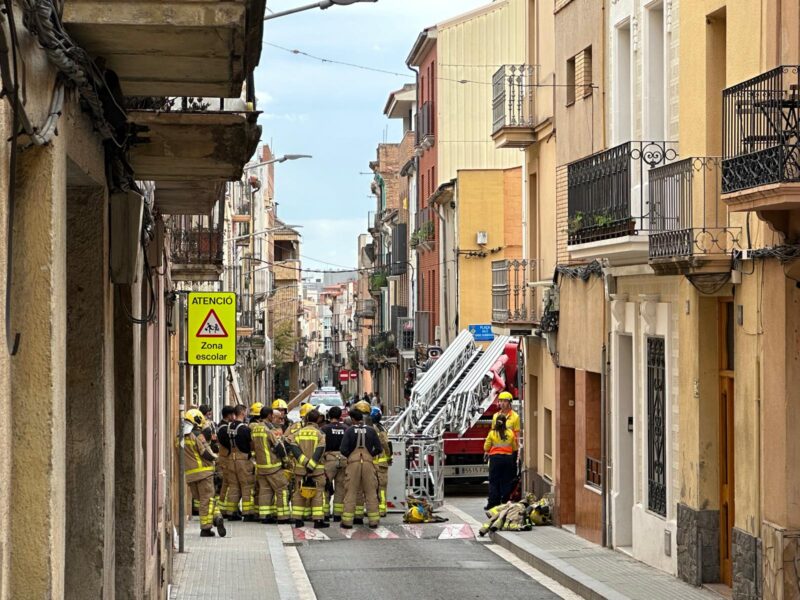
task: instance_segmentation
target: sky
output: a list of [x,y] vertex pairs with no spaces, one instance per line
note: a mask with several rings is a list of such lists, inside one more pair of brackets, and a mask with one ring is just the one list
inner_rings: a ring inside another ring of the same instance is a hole
[[[288,224],[301,225],[303,268],[320,269],[353,268],[357,263],[357,235],[367,231],[367,212],[375,209],[375,198],[370,192],[371,175],[368,163],[375,158],[377,143],[399,141],[403,132],[400,120],[388,120],[382,113],[389,93],[415,80],[404,63],[419,33],[426,27],[488,3],[492,0],[381,0],[377,2],[312,10],[266,21],[260,66],[256,69],[256,90],[263,142],[271,145],[275,154],[310,154],[314,158],[283,162],[275,167],[275,195],[278,217]],[[396,72],[401,75],[379,73],[323,62],[281,50],[271,44],[325,58]],[[268,0],[269,9],[277,12],[308,3],[312,0]]]

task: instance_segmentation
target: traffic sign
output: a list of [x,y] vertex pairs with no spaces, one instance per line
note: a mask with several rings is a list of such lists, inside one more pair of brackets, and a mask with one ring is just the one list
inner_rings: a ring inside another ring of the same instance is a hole
[[473,337],[476,342],[489,341],[494,341],[494,336],[491,324],[476,324],[474,325],[469,325],[468,328]]
[[188,307],[188,363],[194,365],[234,365],[236,361],[236,294],[231,292],[216,292],[210,293],[197,292],[189,294]]

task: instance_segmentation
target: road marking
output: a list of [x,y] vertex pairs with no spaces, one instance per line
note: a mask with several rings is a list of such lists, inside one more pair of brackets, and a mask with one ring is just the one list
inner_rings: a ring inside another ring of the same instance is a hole
[[308,541],[327,541],[331,539],[320,530],[310,527],[294,528],[294,535],[296,539]]
[[409,535],[418,539],[422,539],[423,534],[423,530],[422,525],[414,524],[403,524],[402,527]]
[[285,530],[287,529],[291,538],[291,526],[278,526],[278,531],[269,527],[266,533],[269,555],[272,565],[280,600],[316,600],[316,596],[309,581],[297,549],[296,544],[287,545],[283,542],[286,538]]
[[550,578],[543,574],[527,563],[523,561],[511,552],[497,544],[491,543],[484,546],[489,550],[524,573],[529,577],[560,597],[565,600],[581,600],[582,597]]
[[458,508],[452,504],[445,503],[443,507],[444,510],[451,513],[457,517],[465,523],[476,526],[480,528],[483,524],[477,520],[469,514]]
[[469,524],[452,524],[444,526],[442,533],[438,537],[439,540],[468,539],[474,539],[474,534],[472,528]]
[[375,537],[381,539],[399,539],[399,536],[391,531],[385,527],[380,526],[372,532],[377,536]]
[[289,570],[300,600],[316,600],[317,598],[301,559],[297,547],[291,546],[285,547],[289,566]]

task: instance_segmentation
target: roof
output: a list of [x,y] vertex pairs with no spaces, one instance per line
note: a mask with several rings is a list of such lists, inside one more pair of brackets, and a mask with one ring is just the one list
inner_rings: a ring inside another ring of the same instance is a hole
[[407,116],[408,112],[416,101],[416,83],[405,84],[401,89],[390,92],[384,110],[384,114],[390,118],[403,118]]
[[435,46],[437,35],[437,27],[433,26],[425,29],[420,33],[406,60],[407,67],[421,66],[422,58]]

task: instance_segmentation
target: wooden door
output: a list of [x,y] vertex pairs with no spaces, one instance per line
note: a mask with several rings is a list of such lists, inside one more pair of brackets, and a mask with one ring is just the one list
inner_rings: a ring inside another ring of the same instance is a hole
[[719,450],[720,470],[720,544],[721,578],[726,585],[731,586],[732,582],[731,551],[731,535],[735,517],[734,484],[734,350],[733,331],[734,305],[732,301],[727,299],[720,302],[719,319],[719,355],[720,359],[719,372]]

